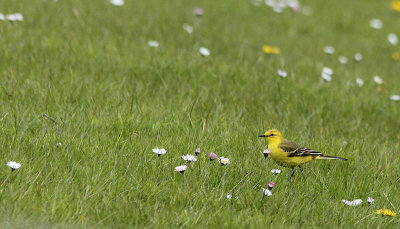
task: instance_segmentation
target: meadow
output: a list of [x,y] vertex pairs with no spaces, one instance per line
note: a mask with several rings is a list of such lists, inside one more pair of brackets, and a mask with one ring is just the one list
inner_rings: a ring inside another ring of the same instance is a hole
[[[262,2],[258,6],[251,0],[216,1],[212,0],[126,0],[124,6],[116,6],[105,0],[88,1],[72,0],[0,1],[0,14],[22,13],[24,20],[18,22],[0,21],[0,105],[1,150],[0,181],[0,228],[307,228],[400,228],[399,216],[385,217],[376,214],[377,209],[388,208],[399,213],[400,145],[399,121],[400,101],[391,101],[390,96],[400,94],[400,64],[392,54],[400,51],[399,46],[390,44],[387,37],[390,32],[400,35],[399,13],[390,8],[390,1],[356,0],[319,1],[315,0],[300,1],[302,12],[286,8],[279,14]],[[320,161],[309,164],[292,178],[297,198],[293,194],[287,178],[291,170],[279,166],[269,159],[264,163],[263,151],[267,146],[266,140],[256,137],[271,128],[280,129],[285,137],[305,146],[333,156],[346,157],[349,161]],[[224,166],[209,160],[209,152],[229,158],[232,164]],[[197,162],[187,163],[180,156],[193,153],[198,146],[201,150]],[[320,73],[325,66],[333,70],[332,81],[323,81]],[[262,188],[266,188],[269,182],[274,182],[273,195],[263,198]],[[279,54],[267,54],[262,50],[265,45],[279,47]],[[341,201],[359,199],[365,203],[356,207],[344,205]],[[23,166],[13,172],[6,165],[8,161],[17,161]],[[369,21],[374,18],[382,20],[382,29],[371,28]],[[183,175],[174,171],[174,167],[188,163],[188,168]],[[159,157],[151,151],[155,148],[165,148],[167,153]],[[326,46],[334,46],[335,52],[329,55],[323,51]],[[211,53],[203,57],[198,51],[205,46]],[[203,16],[194,16],[194,8],[203,8]],[[278,68],[287,71],[287,77],[277,75]],[[192,25],[193,33],[185,31],[183,24]],[[272,175],[270,169],[282,169],[282,174]],[[345,65],[338,61],[340,55],[349,59]],[[381,76],[382,85],[373,81],[375,75]],[[148,47],[151,40],[158,41],[158,47]],[[356,53],[362,54],[362,61],[353,60]],[[368,195],[376,200],[370,205],[366,203]],[[239,184],[245,174],[255,171]],[[363,80],[363,86],[356,82],[357,77]]]

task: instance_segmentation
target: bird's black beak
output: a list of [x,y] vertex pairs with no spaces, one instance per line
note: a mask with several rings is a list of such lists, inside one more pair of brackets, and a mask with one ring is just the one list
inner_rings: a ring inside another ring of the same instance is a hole
[[266,135],[260,135],[257,137],[266,137]]

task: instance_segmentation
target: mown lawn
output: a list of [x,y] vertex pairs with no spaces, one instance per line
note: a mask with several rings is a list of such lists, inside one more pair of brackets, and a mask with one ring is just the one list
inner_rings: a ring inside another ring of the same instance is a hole
[[[390,1],[320,1],[316,0],[300,1],[300,5],[312,8],[312,14],[308,16],[287,8],[281,13],[275,13],[268,5],[255,6],[251,0],[216,1],[212,0],[127,0],[123,6],[115,6],[106,0],[90,1],[19,0],[0,2],[0,14],[20,13],[25,17],[23,22],[0,21],[0,129],[1,162],[0,169],[0,228],[11,228],[287,228],[400,228],[398,217],[378,217],[376,210],[387,207],[399,213],[399,154],[400,102],[390,100],[391,95],[400,94],[400,62],[392,59],[392,53],[400,51],[399,46],[390,44],[387,39],[389,33],[400,35],[400,13],[390,10]],[[267,146],[265,140],[256,137],[271,128],[279,128],[287,138],[330,155],[348,158],[348,161],[319,161],[308,165],[291,180],[298,198],[293,195],[287,177],[292,172],[268,159],[264,167],[263,151]],[[184,175],[174,172],[174,168],[185,163],[180,157],[185,154],[193,154],[197,146],[202,149],[197,161],[190,164]],[[223,166],[207,158],[210,152],[230,158],[231,165]],[[324,66],[333,69],[332,81],[323,83],[320,72]],[[265,45],[280,47],[280,55],[267,55],[261,48]],[[271,181],[275,182],[272,196],[262,198],[262,191]],[[379,31],[368,25],[372,17],[382,20],[384,26]],[[364,203],[357,207],[346,206],[340,200],[352,200],[362,198]],[[5,165],[9,161],[19,161],[23,167],[13,172]],[[159,158],[151,151],[156,147],[165,148],[168,152]],[[327,55],[322,51],[328,45],[335,47],[335,54]],[[204,10],[204,16],[196,17],[192,12],[197,6]],[[200,56],[199,47],[209,48],[211,56]],[[185,23],[191,25],[194,31],[191,35],[182,28]],[[376,74],[384,80],[382,85],[376,84],[373,79]],[[277,69],[287,70],[287,78],[278,76]],[[159,47],[148,47],[149,40],[159,41]],[[359,63],[354,60],[355,53],[362,53],[363,59]],[[338,56],[347,56],[347,64],[338,63]],[[270,169],[282,169],[281,175],[271,175]],[[239,181],[249,172],[257,170],[239,185]],[[371,206],[366,203],[368,195],[376,200]],[[356,77],[364,80],[364,86],[357,86]],[[229,201],[226,194],[234,194]]]

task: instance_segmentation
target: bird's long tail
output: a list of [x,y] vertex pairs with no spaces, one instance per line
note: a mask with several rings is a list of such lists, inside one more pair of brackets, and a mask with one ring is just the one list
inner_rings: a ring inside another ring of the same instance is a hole
[[339,157],[329,156],[319,156],[315,158],[318,159],[332,159],[345,160],[345,161],[349,159]]

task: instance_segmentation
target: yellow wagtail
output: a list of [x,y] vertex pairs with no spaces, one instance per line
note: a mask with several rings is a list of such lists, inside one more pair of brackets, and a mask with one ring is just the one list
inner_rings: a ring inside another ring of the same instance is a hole
[[348,159],[337,157],[329,156],[325,156],[320,152],[309,149],[301,146],[295,143],[283,138],[281,132],[275,129],[271,129],[266,132],[262,135],[259,135],[259,137],[264,137],[268,142],[268,148],[270,151],[270,157],[280,165],[285,167],[289,167],[293,169],[291,176],[293,176],[295,171],[295,167],[301,167],[302,164],[315,160],[322,159],[333,159],[346,160]]

